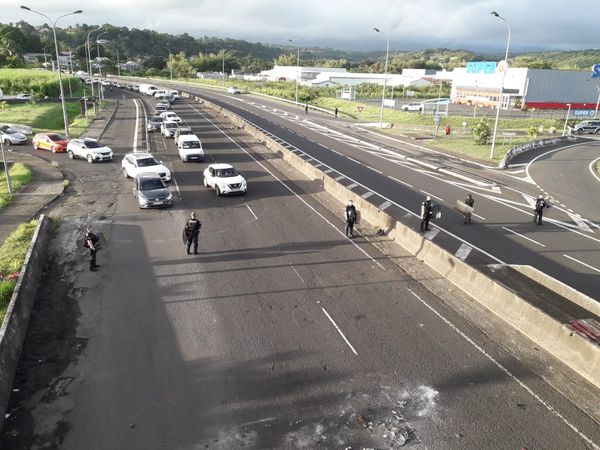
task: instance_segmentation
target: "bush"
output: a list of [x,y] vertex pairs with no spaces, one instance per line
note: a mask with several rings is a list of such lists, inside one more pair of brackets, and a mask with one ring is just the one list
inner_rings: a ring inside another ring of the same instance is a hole
[[490,120],[483,116],[480,121],[476,124],[473,130],[474,140],[475,144],[484,145],[489,144],[492,133],[491,127]]
[[[60,87],[58,77],[56,73],[47,71],[40,71],[24,69],[0,69],[0,88],[5,94],[14,95],[21,93],[29,93],[36,97],[42,98],[46,96],[51,97],[59,97],[60,93]],[[71,77],[71,83],[79,83],[78,77]],[[63,78],[63,85],[68,82],[68,75]]]
[[541,131],[539,126],[533,124],[529,126],[527,130],[528,136],[533,140],[535,140],[537,137],[539,132]]

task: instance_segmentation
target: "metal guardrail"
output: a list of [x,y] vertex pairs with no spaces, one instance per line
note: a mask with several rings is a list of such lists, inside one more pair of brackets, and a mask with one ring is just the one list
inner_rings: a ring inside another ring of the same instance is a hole
[[576,142],[581,139],[575,136],[570,135],[568,136],[564,136],[535,140],[528,143],[519,145],[510,149],[503,158],[498,167],[503,169],[507,168],[511,160],[518,155],[532,150],[542,148],[548,146],[572,142]]

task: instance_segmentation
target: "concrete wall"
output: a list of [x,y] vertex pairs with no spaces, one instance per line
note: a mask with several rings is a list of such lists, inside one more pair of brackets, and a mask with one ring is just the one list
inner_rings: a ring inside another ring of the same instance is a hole
[[12,388],[13,380],[27,331],[30,315],[36,295],[42,271],[46,262],[47,249],[50,236],[50,220],[43,215],[41,215],[26,257],[0,330],[0,431],[4,421],[4,414],[8,406]]
[[600,389],[600,346],[573,332],[563,324],[553,319],[521,297],[515,292],[481,272],[425,238],[414,229],[398,221],[361,197],[275,141],[237,115],[207,101],[185,93],[183,94],[200,101],[206,106],[219,112],[253,136],[263,141],[269,149],[281,154],[284,160],[310,178],[322,180],[323,188],[335,197],[344,201],[351,199],[361,214],[361,218],[377,228],[385,229],[391,238],[501,318],[573,369]]

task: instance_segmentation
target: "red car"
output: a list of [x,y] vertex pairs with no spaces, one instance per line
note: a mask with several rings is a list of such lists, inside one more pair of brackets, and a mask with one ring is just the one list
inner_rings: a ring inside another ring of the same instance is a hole
[[32,143],[35,150],[42,149],[49,150],[54,153],[61,152],[66,152],[67,146],[69,140],[63,137],[58,134],[50,133],[52,134],[40,134],[35,135],[32,140]]

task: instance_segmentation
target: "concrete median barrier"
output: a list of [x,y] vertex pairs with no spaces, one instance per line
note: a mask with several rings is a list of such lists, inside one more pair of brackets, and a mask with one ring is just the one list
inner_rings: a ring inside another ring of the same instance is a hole
[[[254,137],[264,142],[268,149],[280,154],[285,161],[311,179],[321,179],[323,184],[323,189],[342,202],[352,199],[357,208],[361,213],[361,219],[375,227],[384,229],[392,239],[509,324],[577,372],[600,389],[600,347],[574,332],[564,324],[554,319],[502,283],[485,274],[483,268],[470,265],[427,239],[414,228],[389,215],[341,184],[270,137],[264,132],[237,115],[204,99],[200,99],[203,105],[221,114]],[[542,282],[547,283],[564,293],[565,298],[578,304],[583,307],[597,308],[597,304],[591,305],[582,295],[558,282],[550,283],[548,277],[535,270],[522,269],[523,273],[529,274],[534,280],[544,278]],[[190,98],[198,101],[198,97],[191,95]]]
[[0,430],[2,428],[12,389],[13,380],[27,331],[31,312],[34,304],[39,283],[46,259],[48,244],[50,237],[50,220],[43,215],[41,215],[28,251],[4,319],[0,331],[0,407],[2,414],[0,414]]

